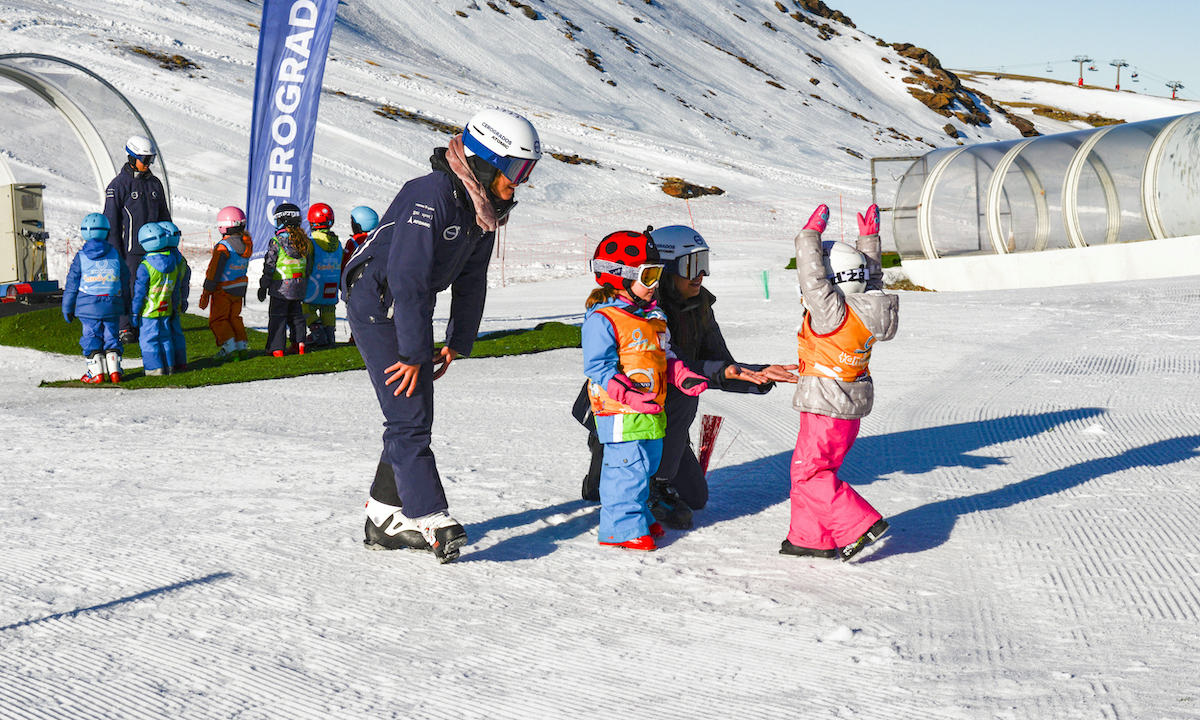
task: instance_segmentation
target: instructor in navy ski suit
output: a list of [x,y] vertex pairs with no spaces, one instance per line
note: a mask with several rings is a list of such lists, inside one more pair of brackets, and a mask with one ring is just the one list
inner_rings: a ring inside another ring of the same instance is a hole
[[[128,161],[106,187],[106,196],[103,214],[111,225],[108,240],[117,249],[128,270],[130,278],[135,278],[146,253],[138,241],[140,228],[147,223],[172,220],[163,184],[150,170],[158,152],[152,142],[144,136],[136,135],[129,138],[126,145]],[[137,342],[137,333],[127,312],[120,317],[119,326],[122,343]]]
[[[430,445],[433,416],[433,384],[457,357],[471,352],[481,320],[486,296],[487,271],[497,227],[506,221],[517,185],[525,181],[541,154],[537,132],[524,117],[496,108],[476,114],[446,148],[437,148],[431,158],[432,172],[404,184],[376,228],[345,264],[341,284],[349,323],[384,416],[383,451],[368,500],[364,543],[373,547],[430,549],[442,563],[454,559],[467,540],[463,527],[448,514],[448,504]],[[444,346],[435,350],[432,323],[437,292],[451,288],[451,308]]]

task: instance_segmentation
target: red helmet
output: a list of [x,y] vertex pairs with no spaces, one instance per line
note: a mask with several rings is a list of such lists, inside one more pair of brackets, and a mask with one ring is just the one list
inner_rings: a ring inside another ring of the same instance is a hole
[[[653,287],[657,282],[662,269],[657,248],[649,234],[631,231],[618,231],[608,235],[601,240],[594,253],[591,268],[595,274],[597,283],[602,286],[607,285],[616,290],[630,289],[634,280],[639,280],[648,287]],[[657,272],[643,270],[643,266],[657,267]]]
[[328,229],[334,223],[334,213],[331,207],[324,203],[316,203],[311,205],[308,211],[308,221],[312,229]]

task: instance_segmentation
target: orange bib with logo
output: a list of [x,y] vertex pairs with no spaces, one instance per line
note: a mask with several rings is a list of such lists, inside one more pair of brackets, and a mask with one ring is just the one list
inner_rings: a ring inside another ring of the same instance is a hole
[[[654,392],[659,406],[664,405],[666,393],[666,372],[667,360],[664,346],[666,334],[666,321],[662,317],[645,318],[615,306],[608,306],[595,310],[607,318],[613,326],[618,348],[620,372],[629,377],[641,390]],[[592,410],[595,415],[611,415],[621,413],[635,414],[634,410],[609,397],[605,389],[590,381],[588,386]]]
[[810,325],[810,318],[807,314],[798,335],[800,375],[826,377],[851,382],[869,375],[868,365],[875,338],[853,311],[847,306],[846,316],[841,325],[831,332],[823,335],[815,332]]

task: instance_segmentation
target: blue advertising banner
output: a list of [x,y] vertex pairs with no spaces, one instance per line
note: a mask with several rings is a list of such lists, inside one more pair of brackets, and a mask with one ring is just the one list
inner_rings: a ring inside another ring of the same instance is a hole
[[272,217],[275,206],[284,202],[295,203],[305,214],[308,204],[311,161],[323,73],[337,8],[338,0],[264,0],[257,62],[250,149],[247,203],[247,228],[253,239],[255,258],[263,255],[274,232]]

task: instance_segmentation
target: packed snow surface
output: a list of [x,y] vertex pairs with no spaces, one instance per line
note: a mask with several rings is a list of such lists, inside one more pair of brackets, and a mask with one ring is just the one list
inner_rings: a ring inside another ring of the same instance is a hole
[[[0,457],[0,566],[0,718],[396,717],[401,718],[659,717],[1199,718],[1200,554],[1189,530],[1200,510],[1200,337],[1195,320],[1200,280],[1192,279],[990,293],[901,293],[901,334],[873,354],[878,401],[841,473],[893,523],[891,533],[853,562],[807,561],[777,554],[788,524],[787,469],[797,421],[786,387],[759,398],[706,392],[700,411],[725,417],[709,476],[713,496],[691,532],[671,531],[651,555],[596,545],[597,508],[577,495],[587,461],[584,432],[568,414],[581,380],[581,351],[562,350],[521,357],[459,360],[438,383],[434,445],[453,511],[471,537],[458,562],[440,566],[427,552],[370,552],[361,546],[364,499],[378,458],[381,417],[364,371],[191,390],[146,391],[38,388],[38,381],[81,373],[82,360],[0,347],[0,411],[8,436]],[[715,309],[737,358],[781,363],[793,355],[797,301],[785,291],[766,301],[748,273],[714,261]],[[491,294],[485,330],[555,319],[578,323],[588,280],[504,287]]]

